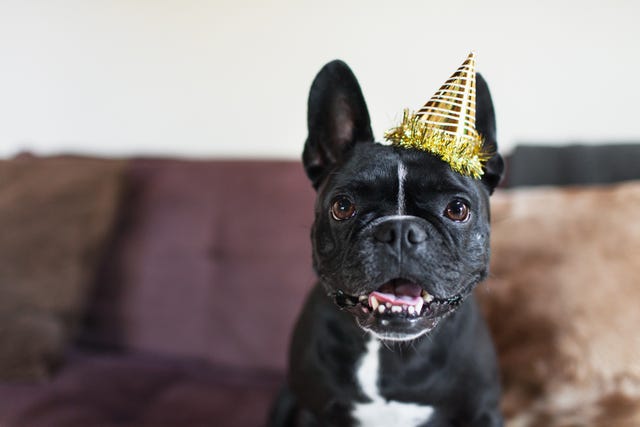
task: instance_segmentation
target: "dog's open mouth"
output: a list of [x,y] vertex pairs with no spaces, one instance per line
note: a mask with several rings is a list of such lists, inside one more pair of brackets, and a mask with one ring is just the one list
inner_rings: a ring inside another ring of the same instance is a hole
[[463,301],[463,296],[459,294],[445,298],[439,298],[431,294],[418,284],[407,279],[395,279],[385,283],[370,293],[359,295],[349,295],[341,291],[335,292],[335,301],[337,305],[355,315],[357,321],[360,326],[381,339],[395,341],[408,341],[424,334],[435,328],[442,319],[454,311],[456,307]]
[[416,318],[421,316],[438,315],[446,306],[446,311],[461,302],[462,298],[458,295],[444,299],[435,297],[422,288],[419,284],[403,279],[394,279],[384,284],[371,293],[358,296],[353,296],[340,292],[336,293],[336,303],[344,308],[353,308],[358,307],[362,313],[369,313],[379,317],[399,317]]
[[409,282],[403,282],[393,281],[385,284],[375,291],[369,294],[367,300],[369,308],[375,313],[383,314],[388,311],[394,314],[405,314],[411,316],[420,315],[424,306],[434,300],[434,297],[424,290],[417,284]]

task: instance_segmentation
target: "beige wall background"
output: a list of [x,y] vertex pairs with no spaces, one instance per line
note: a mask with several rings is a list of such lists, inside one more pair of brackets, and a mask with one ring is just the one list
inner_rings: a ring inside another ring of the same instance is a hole
[[116,156],[137,154],[218,157],[298,157],[306,134],[306,100],[312,79],[322,65],[335,57],[347,61],[358,77],[368,103],[376,136],[395,123],[404,107],[420,107],[472,50],[477,54],[478,69],[489,81],[497,111],[499,144],[507,152],[517,143],[618,142],[640,140],[640,85],[637,80],[640,67],[640,1],[578,1],[393,1],[194,0],[0,0],[0,158],[25,149],[41,154],[68,152]]

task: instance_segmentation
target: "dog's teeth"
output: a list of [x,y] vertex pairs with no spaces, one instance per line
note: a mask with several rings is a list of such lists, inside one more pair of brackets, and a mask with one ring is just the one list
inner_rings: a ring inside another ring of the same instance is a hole
[[385,304],[387,308],[391,308],[392,306],[393,305],[389,302],[388,302]]
[[434,297],[427,292],[423,290],[422,293],[422,298],[425,302],[430,303],[432,300],[433,302]]
[[408,309],[409,314],[414,315],[415,313],[415,307],[413,306],[409,306]]
[[416,315],[418,315],[420,314],[423,307],[423,300],[419,299],[418,300],[415,306],[415,311]]
[[402,308],[401,307],[397,305],[393,305],[391,308],[392,313],[398,313],[402,312]]
[[383,313],[384,313],[386,309],[385,305],[379,305],[378,310],[378,312],[382,314]]
[[369,303],[371,307],[375,310],[378,308],[379,304],[379,303],[376,298],[376,297],[372,295],[372,296],[369,297]]
[[359,302],[363,302],[367,300],[369,298],[365,295],[361,295],[359,298]]
[[403,311],[407,311],[408,307],[407,305],[402,305],[402,309]]

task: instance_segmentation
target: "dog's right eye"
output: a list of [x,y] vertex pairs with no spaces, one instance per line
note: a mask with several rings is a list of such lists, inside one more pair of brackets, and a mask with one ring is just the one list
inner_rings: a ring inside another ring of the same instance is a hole
[[334,198],[332,202],[331,209],[331,213],[333,218],[338,221],[346,220],[351,218],[355,215],[356,211],[356,207],[352,200],[346,196],[341,195]]
[[455,200],[448,204],[444,212],[444,215],[451,220],[457,222],[463,222],[467,221],[470,215],[470,211],[467,204],[460,200]]

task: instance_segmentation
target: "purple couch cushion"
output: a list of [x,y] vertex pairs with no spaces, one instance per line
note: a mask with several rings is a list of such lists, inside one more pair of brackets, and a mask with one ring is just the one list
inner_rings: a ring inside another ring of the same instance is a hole
[[129,174],[130,194],[117,242],[104,265],[85,339],[93,343],[161,354],[202,358],[219,365],[235,368],[284,369],[290,331],[305,294],[313,283],[309,236],[313,215],[313,190],[298,162],[265,162],[138,160],[131,163]]
[[0,385],[0,425],[10,427],[157,427],[171,426],[208,427],[243,427],[264,425],[270,405],[282,382],[281,376],[263,372],[244,372],[226,369],[216,369],[205,363],[147,355],[93,355],[77,353],[69,358],[69,363],[52,382],[46,384]]

